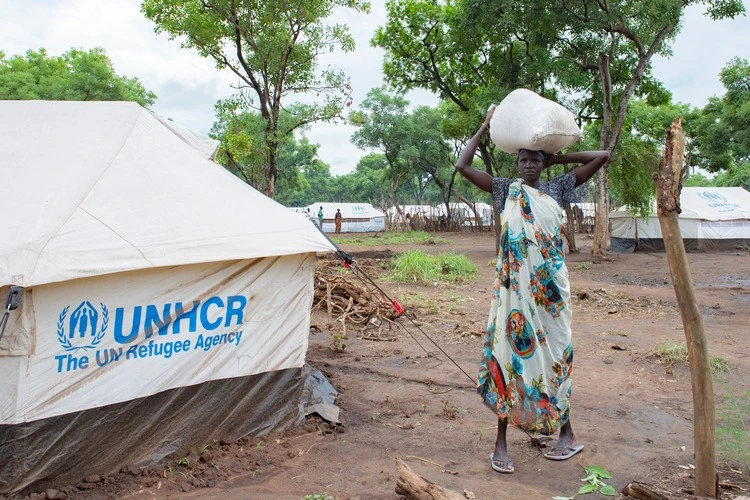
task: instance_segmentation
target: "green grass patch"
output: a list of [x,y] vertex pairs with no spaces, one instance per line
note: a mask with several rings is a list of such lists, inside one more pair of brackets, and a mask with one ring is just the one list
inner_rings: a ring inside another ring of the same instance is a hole
[[[657,346],[654,351],[657,356],[665,363],[668,373],[672,373],[675,366],[679,364],[689,364],[688,351],[687,346],[683,344],[678,344],[673,341],[667,341]],[[727,360],[718,356],[709,356],[709,363],[710,369],[713,374],[730,372],[730,366]]]
[[579,270],[589,270],[591,267],[591,263],[589,262],[582,262],[576,266],[576,269]]
[[464,255],[453,253],[446,253],[435,255],[428,254],[420,250],[409,250],[394,256],[391,261],[392,269],[390,280],[404,282],[413,282],[432,285],[436,282],[464,282],[474,280],[476,276],[476,266]]
[[431,245],[444,243],[448,240],[434,234],[422,231],[414,231],[410,232],[399,232],[377,233],[371,236],[353,237],[346,237],[329,235],[332,241],[339,245],[368,246],[398,245],[411,244],[418,244]]
[[748,428],[750,411],[750,392],[747,391],[737,394],[724,384],[725,388],[725,397],[723,403],[716,407],[716,451],[720,458],[736,467],[740,468],[746,473],[750,472],[750,432]]

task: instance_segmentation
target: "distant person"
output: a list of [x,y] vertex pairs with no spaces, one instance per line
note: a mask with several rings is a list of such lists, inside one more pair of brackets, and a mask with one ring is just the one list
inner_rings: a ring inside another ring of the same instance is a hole
[[324,217],[323,208],[321,205],[318,212],[317,211],[317,216],[319,223],[319,227],[322,232],[323,226],[323,221]]
[[[498,431],[494,449],[490,457],[491,467],[498,472],[512,473],[515,467],[507,452],[506,431],[509,423],[527,431],[549,435],[559,430],[559,439],[552,449],[543,454],[549,460],[567,460],[584,448],[577,442],[570,423],[570,398],[572,387],[573,354],[569,282],[560,233],[563,203],[577,201],[574,188],[585,182],[602,167],[609,157],[608,151],[586,151],[569,154],[547,154],[543,152],[521,149],[517,156],[518,176],[513,179],[494,177],[471,166],[478,144],[489,128],[490,121],[495,110],[494,106],[489,110],[484,122],[463,150],[455,166],[462,175],[479,188],[491,194],[501,219],[501,231],[492,301],[478,379],[478,391],[498,419]],[[583,164],[547,182],[539,182],[543,169],[552,164]]]
[[338,208],[334,217],[335,227],[335,234],[340,234],[341,232],[342,219],[342,215],[339,208]]

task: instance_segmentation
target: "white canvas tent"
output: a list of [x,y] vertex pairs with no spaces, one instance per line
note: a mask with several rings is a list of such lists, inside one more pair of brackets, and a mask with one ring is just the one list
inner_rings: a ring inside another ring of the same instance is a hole
[[385,214],[368,203],[322,203],[318,202],[303,208],[305,209],[310,208],[313,220],[317,223],[318,219],[317,214],[322,205],[324,214],[323,227],[324,232],[333,233],[335,229],[334,217],[337,209],[340,209],[342,216],[342,233],[347,232],[379,232],[385,230]]
[[182,129],[168,126],[135,103],[0,101],[1,196],[8,210],[0,223],[0,298],[5,299],[12,284],[23,287],[21,306],[10,314],[0,347],[0,493],[45,485],[44,480],[77,481],[81,474],[106,474],[124,464],[148,464],[217,435],[232,437],[264,433],[300,419],[301,370],[307,348],[315,253],[333,249],[315,227],[240,181],[208,158],[212,153],[209,142],[191,140]]
[[[680,199],[681,211],[679,218],[680,231],[687,250],[704,250],[744,248],[750,245],[750,193],[740,187],[715,188],[711,187],[684,187]],[[631,213],[624,208],[609,214],[612,228],[611,243],[612,249],[616,251],[651,250],[663,250],[664,245],[659,221],[654,204],[651,216],[646,219],[640,218],[633,218]]]

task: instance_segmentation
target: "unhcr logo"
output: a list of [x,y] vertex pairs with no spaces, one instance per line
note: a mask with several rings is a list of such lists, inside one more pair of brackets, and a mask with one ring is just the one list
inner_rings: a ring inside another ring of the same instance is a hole
[[700,197],[710,202],[718,202],[725,203],[728,201],[723,195],[713,192],[708,191],[704,191],[698,193]]
[[67,318],[70,306],[66,306],[58,317],[57,328],[57,339],[65,351],[76,351],[94,348],[100,343],[106,332],[109,320],[109,313],[107,307],[101,302],[99,310],[88,301],[83,301]]

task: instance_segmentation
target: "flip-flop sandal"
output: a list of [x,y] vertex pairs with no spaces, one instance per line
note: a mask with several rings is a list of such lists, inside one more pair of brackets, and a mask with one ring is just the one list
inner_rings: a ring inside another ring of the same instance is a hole
[[490,453],[490,461],[492,469],[496,471],[501,473],[505,473],[509,474],[514,472],[514,468],[511,461],[505,462],[497,462],[506,466],[502,467],[494,461],[494,453]]
[[[584,445],[580,444],[572,447],[556,447],[549,451],[544,453],[544,457],[550,460],[554,460],[559,461],[566,460],[572,457],[584,449]],[[563,450],[567,453],[560,455],[553,455],[552,453],[558,452]]]

